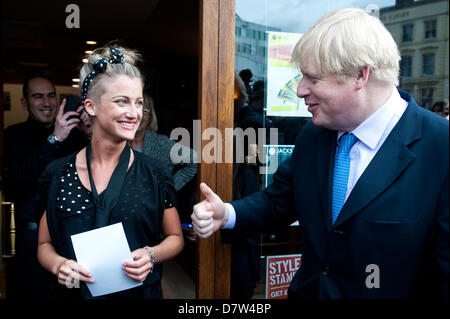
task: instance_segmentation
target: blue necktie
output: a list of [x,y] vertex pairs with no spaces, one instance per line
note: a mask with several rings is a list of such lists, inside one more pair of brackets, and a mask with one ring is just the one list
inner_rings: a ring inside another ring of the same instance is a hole
[[343,134],[340,139],[340,144],[335,155],[334,168],[332,190],[332,224],[333,226],[344,204],[345,200],[350,166],[350,150],[355,143],[358,139],[353,134]]

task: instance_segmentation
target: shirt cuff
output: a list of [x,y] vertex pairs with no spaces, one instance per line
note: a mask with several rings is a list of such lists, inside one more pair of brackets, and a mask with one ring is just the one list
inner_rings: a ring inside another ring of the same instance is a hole
[[236,220],[236,213],[234,207],[229,203],[225,203],[225,210],[227,210],[228,214],[228,218],[227,223],[221,228],[224,229],[234,229]]

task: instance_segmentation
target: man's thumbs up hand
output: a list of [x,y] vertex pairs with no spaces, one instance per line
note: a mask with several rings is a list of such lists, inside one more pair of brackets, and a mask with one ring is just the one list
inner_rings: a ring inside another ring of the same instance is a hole
[[226,224],[228,217],[225,207],[225,205],[218,195],[213,192],[205,183],[200,183],[200,190],[205,198],[203,201],[195,205],[191,216],[194,229],[198,236],[202,238],[206,238]]

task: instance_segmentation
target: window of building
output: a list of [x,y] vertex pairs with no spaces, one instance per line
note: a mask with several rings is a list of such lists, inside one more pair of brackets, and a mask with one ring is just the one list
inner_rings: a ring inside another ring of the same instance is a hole
[[257,49],[257,55],[260,56],[265,57],[266,55],[266,49],[267,48],[263,47],[258,46]]
[[236,36],[241,36],[241,28],[240,27],[236,27],[235,32]]
[[425,53],[427,54],[423,54],[423,75],[427,76],[434,75],[435,53]]
[[428,109],[431,107],[433,98],[433,88],[422,88],[421,91],[421,106]]
[[412,67],[412,56],[408,55],[404,56],[403,55],[400,65],[400,75],[403,77],[411,77]]
[[258,72],[261,73],[265,72],[265,68],[264,64],[258,64]]
[[403,31],[402,34],[402,42],[409,42],[413,41],[413,24],[406,24],[402,26]]
[[264,39],[264,35],[262,31],[258,31],[258,40],[263,40]]
[[425,26],[425,39],[435,39],[436,37],[436,19],[432,19],[434,20],[428,20],[424,22]]
[[[236,46],[236,52],[251,54],[252,52],[252,48],[251,44],[243,43],[237,43]],[[253,50],[255,50],[254,47]]]

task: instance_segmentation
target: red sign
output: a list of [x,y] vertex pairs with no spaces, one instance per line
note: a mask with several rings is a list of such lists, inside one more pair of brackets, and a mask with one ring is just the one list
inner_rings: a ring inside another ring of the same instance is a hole
[[272,256],[267,256],[266,279],[266,299],[287,299],[288,288],[291,282],[294,275],[299,268],[301,264],[301,254],[296,255]]
[[295,44],[285,44],[283,45],[274,45],[270,46],[269,51],[269,57],[270,59],[274,59],[288,61],[288,62],[291,60],[292,52],[294,48]]

